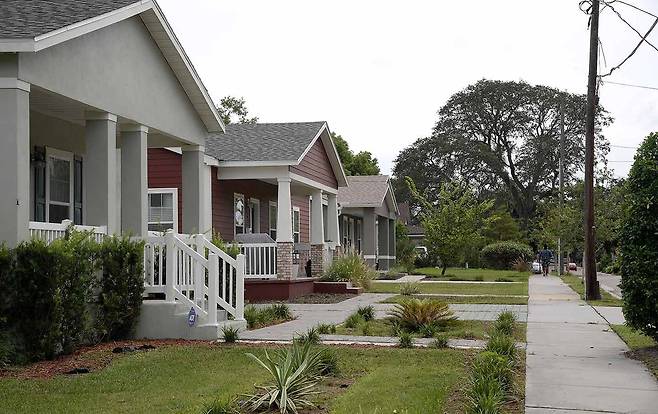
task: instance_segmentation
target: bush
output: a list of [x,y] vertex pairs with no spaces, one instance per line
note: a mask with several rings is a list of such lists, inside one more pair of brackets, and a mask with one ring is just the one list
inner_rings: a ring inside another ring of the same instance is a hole
[[224,241],[219,233],[213,230],[212,235],[211,243],[221,250],[226,253],[231,257],[235,259],[240,252],[240,247],[236,244],[232,244]]
[[282,303],[278,303],[259,308],[258,308],[253,305],[247,305],[244,309],[244,317],[247,322],[247,326],[251,329],[266,326],[285,321],[292,320],[293,316],[287,304]]
[[440,335],[435,336],[434,340],[431,345],[434,348],[440,348],[438,349],[446,348],[449,346],[449,342],[447,337],[444,335]]
[[9,312],[13,306],[13,300],[15,295],[12,294],[13,290],[10,290],[10,284],[11,270],[13,266],[13,252],[7,248],[4,244],[0,243],[0,367],[9,364],[14,358],[14,350],[13,342],[9,333]]
[[658,133],[651,133],[637,151],[633,165],[628,176],[621,234],[619,240],[623,241],[621,247],[621,262],[620,269],[622,277],[621,286],[623,294],[623,311],[627,325],[640,331],[658,341],[658,307],[655,302],[658,295],[658,277],[656,277],[656,264],[658,260],[658,205],[655,198],[658,193]]
[[485,348],[486,351],[490,351],[502,356],[506,357],[509,361],[514,362],[516,359],[516,348],[515,343],[512,337],[498,333],[493,333],[489,339]]
[[504,394],[500,383],[495,378],[487,377],[472,377],[470,387],[467,393],[467,400],[466,414],[498,414],[502,412],[501,409],[504,399]]
[[352,329],[353,329],[357,328],[360,324],[364,322],[364,320],[362,316],[356,312],[355,312],[348,317],[343,324],[345,328]]
[[288,305],[284,303],[277,303],[270,306],[271,312],[274,317],[279,320],[288,320],[293,319],[293,316]]
[[509,359],[496,353],[488,351],[485,351],[476,356],[472,369],[474,378],[484,378],[489,377],[494,379],[500,383],[501,387],[504,392],[509,392],[512,386],[513,380],[513,367]]
[[527,245],[521,243],[509,241],[503,241],[490,244],[484,247],[481,251],[481,256],[485,267],[502,270],[510,269],[513,263],[519,259],[525,262],[529,261],[533,256],[533,250]]
[[414,346],[413,341],[413,337],[411,333],[403,330],[398,331],[398,346],[401,348],[413,348]]
[[497,319],[494,324],[494,332],[504,335],[512,336],[515,330],[516,324],[516,317],[514,313],[510,311],[505,311],[500,313]]
[[336,332],[336,326],[332,324],[323,323],[319,323],[321,324],[316,325],[316,329],[319,334],[335,334]]
[[422,326],[427,325],[444,326],[455,319],[453,312],[450,310],[448,304],[441,302],[432,300],[410,299],[396,305],[389,313],[392,318],[400,328],[413,332],[417,332]]
[[111,340],[127,338],[131,335],[140,313],[144,288],[143,273],[143,257],[144,245],[143,241],[134,241],[126,236],[120,237],[114,236],[105,238],[100,247],[100,261],[103,270],[101,279],[99,283],[99,312],[98,323],[101,336]]
[[361,334],[365,336],[369,336],[371,332],[371,325],[368,321],[364,321],[360,326],[361,330]]
[[340,373],[338,357],[334,349],[330,348],[324,348],[319,352],[322,367],[320,373],[321,375],[326,376],[333,375],[331,376],[336,376]]
[[334,259],[329,267],[326,271],[321,280],[326,281],[332,281],[351,282],[353,286],[361,287],[367,290],[370,286],[371,281],[376,278],[376,273],[365,261],[359,254],[354,251],[349,251],[341,257]]
[[530,267],[528,263],[525,259],[521,258],[517,258],[512,264],[512,268],[518,272],[524,273],[530,271]]
[[418,282],[407,282],[400,285],[400,294],[406,296],[411,296],[420,293],[420,286]]
[[375,317],[375,310],[373,305],[368,305],[366,306],[361,306],[357,309],[356,313],[360,315],[366,322],[369,321],[373,320]]
[[239,338],[239,332],[240,332],[239,328],[230,326],[223,326],[221,330],[223,338],[226,343],[235,343]]
[[307,344],[316,345],[320,344],[321,340],[320,335],[315,327],[311,327],[304,333],[300,334],[294,338],[294,342],[302,344]]

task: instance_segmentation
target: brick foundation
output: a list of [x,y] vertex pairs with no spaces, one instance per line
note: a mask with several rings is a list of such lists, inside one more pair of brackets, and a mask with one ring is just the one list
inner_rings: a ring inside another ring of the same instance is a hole
[[293,248],[294,246],[292,242],[277,242],[277,279],[291,279],[297,275],[293,275]]
[[312,265],[311,267],[312,273],[312,277],[321,277],[324,272],[324,245],[320,244],[311,245],[310,257]]

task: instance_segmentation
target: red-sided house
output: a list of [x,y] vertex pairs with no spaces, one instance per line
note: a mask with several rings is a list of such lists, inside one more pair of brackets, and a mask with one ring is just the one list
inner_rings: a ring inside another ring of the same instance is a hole
[[[282,123],[226,126],[226,133],[212,135],[206,140],[204,166],[202,180],[207,186],[209,195],[201,207],[204,227],[193,232],[210,234],[214,231],[227,241],[239,243],[246,258],[245,277],[252,279],[248,283],[263,279],[291,281],[304,278],[308,272],[315,277],[320,276],[326,263],[340,244],[337,200],[338,188],[348,184],[326,122]],[[176,231],[181,228],[181,218],[185,213],[180,202],[184,180],[181,149],[150,149],[148,156],[149,214],[149,231],[163,231],[171,228]]]

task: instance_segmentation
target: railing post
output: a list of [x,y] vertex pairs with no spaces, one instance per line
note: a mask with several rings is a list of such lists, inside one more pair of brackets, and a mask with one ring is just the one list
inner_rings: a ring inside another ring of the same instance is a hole
[[166,259],[165,265],[166,267],[166,276],[165,297],[166,301],[172,302],[175,301],[175,290],[177,262],[175,248],[175,236],[172,229],[165,233]]
[[[204,268],[200,264],[195,262],[194,267],[194,299],[196,304],[203,309],[204,307],[204,295],[205,277],[205,273]],[[205,258],[205,249],[204,236],[201,234],[196,234],[193,238],[194,243],[196,252]]]
[[244,320],[244,290],[245,286],[244,281],[245,257],[244,254],[238,254],[236,262],[237,262],[236,271],[236,300],[235,307],[236,311],[235,318],[237,320]]
[[217,255],[210,252],[208,260],[209,275],[208,288],[208,324],[217,324],[217,312],[219,281],[219,259]]

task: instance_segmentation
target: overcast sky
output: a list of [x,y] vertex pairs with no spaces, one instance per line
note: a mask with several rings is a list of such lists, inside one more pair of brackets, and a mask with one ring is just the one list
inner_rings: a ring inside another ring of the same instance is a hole
[[[436,120],[436,112],[453,93],[480,79],[523,80],[580,93],[586,93],[588,36],[587,17],[579,9],[577,0],[363,1],[339,1],[159,0],[160,5],[215,101],[226,95],[246,97],[250,113],[258,116],[261,122],[328,121],[331,130],[345,137],[353,149],[371,151],[379,160],[384,173],[389,173],[397,153],[418,138],[429,135]],[[613,145],[636,147],[649,132],[658,130],[658,91],[605,84],[601,88],[601,102],[614,117],[616,122],[604,132]],[[600,35],[609,69],[625,57],[640,39],[608,9],[602,13]],[[644,45],[622,68],[606,79],[617,82],[658,87],[658,52]],[[634,149],[613,147],[609,159],[618,177],[626,175],[631,164],[625,162],[633,159]],[[617,3],[618,10],[643,33],[651,26],[652,18]],[[632,3],[658,14],[658,0],[626,0]],[[648,37],[658,46],[658,29]],[[600,72],[607,72],[602,62]]]

